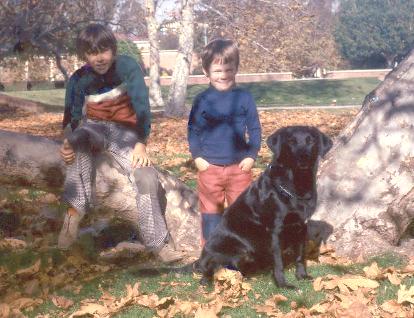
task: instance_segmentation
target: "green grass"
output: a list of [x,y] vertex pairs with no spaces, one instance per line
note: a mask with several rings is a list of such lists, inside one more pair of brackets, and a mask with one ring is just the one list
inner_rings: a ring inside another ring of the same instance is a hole
[[[244,83],[239,85],[250,91],[253,95],[258,106],[271,106],[324,105],[331,105],[334,99],[337,105],[360,105],[366,95],[374,89],[381,81],[373,78],[358,78],[356,79],[334,80],[304,80],[277,82]],[[53,90],[43,90],[21,91],[5,92],[9,95],[29,99],[47,104],[58,106],[56,110],[63,106],[64,102],[64,89],[55,89]],[[206,89],[207,85],[192,85],[188,87],[186,103],[191,106],[193,98],[200,92]],[[164,96],[168,93],[168,87],[162,87]]]
[[[182,274],[144,275],[140,274],[136,265],[120,266],[115,269],[87,282],[80,282],[83,287],[78,295],[66,289],[56,290],[56,294],[64,296],[75,301],[75,306],[70,308],[71,313],[79,308],[80,300],[87,298],[98,299],[101,295],[101,290],[105,290],[117,297],[125,296],[125,285],[140,282],[140,291],[144,294],[157,294],[159,298],[171,296],[183,300],[205,303],[209,301],[199,291],[199,282],[190,274]],[[288,282],[293,284],[298,288],[294,289],[277,288],[270,273],[265,273],[246,278],[247,282],[251,284],[253,290],[248,293],[248,300],[238,308],[223,308],[219,315],[229,315],[234,318],[255,317],[260,316],[254,309],[255,305],[262,304],[275,294],[283,294],[288,300],[277,305],[284,312],[290,312],[290,302],[295,301],[298,307],[304,307],[309,308],[323,300],[327,294],[323,291],[315,292],[311,281],[298,281],[294,276],[294,267],[284,272]],[[358,275],[363,273],[362,268],[375,261],[380,264],[383,268],[393,266],[399,268],[407,264],[404,259],[391,254],[388,254],[375,258],[365,263],[355,264],[347,266],[317,265],[309,266],[309,274],[315,278],[329,274],[337,275],[352,274]],[[390,299],[396,299],[399,286],[394,286],[385,280],[379,282],[377,301],[380,304]],[[150,309],[134,305],[117,314],[115,317],[123,318],[136,317],[153,317],[155,312]],[[56,307],[49,300],[28,314],[31,318],[38,314],[43,313],[58,312]],[[162,282],[174,282],[185,283],[186,286],[161,285]],[[410,287],[414,282],[414,277],[404,279],[403,283]],[[206,291],[212,291],[212,287],[205,287]],[[261,295],[257,300],[254,295]]]
[[[334,99],[337,105],[360,105],[367,94],[373,90],[380,82],[378,79],[370,78],[359,78],[355,79],[335,80],[306,80],[265,82],[255,83],[244,83],[239,85],[250,91],[253,95],[257,104],[262,106],[271,105],[281,106],[314,105],[330,105]],[[208,86],[206,85],[193,85],[188,88],[187,102],[191,104],[192,98]]]

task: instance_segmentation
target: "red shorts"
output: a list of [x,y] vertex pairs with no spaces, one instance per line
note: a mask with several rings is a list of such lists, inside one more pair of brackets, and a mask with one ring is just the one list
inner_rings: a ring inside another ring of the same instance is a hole
[[228,206],[233,203],[242,192],[249,186],[252,181],[252,172],[250,171],[246,172],[241,170],[237,164],[226,166],[218,166],[210,164],[205,171],[198,172],[198,185],[199,203],[200,213],[222,213],[226,202]]

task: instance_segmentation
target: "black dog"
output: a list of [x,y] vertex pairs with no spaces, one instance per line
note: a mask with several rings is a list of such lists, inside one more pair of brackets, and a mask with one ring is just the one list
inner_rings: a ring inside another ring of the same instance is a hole
[[272,151],[274,155],[271,163],[258,179],[247,188],[232,205],[225,210],[222,220],[211,235],[203,249],[200,258],[192,265],[193,269],[202,273],[202,284],[211,281],[215,271],[221,267],[235,268],[245,275],[272,266],[275,282],[280,287],[294,287],[286,282],[283,270],[282,250],[293,250],[296,267],[296,278],[301,279],[311,278],[306,272],[305,245],[307,238],[307,229],[306,222],[313,212],[316,206],[317,195],[316,190],[316,177],[318,158],[324,156],[332,145],[332,141],[316,128],[305,126],[292,126],[278,130],[267,139],[267,144]]

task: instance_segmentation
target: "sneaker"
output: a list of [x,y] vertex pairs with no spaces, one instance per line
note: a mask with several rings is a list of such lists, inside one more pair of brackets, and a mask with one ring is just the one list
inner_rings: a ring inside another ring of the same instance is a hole
[[168,243],[169,244],[165,244],[157,254],[158,258],[164,263],[172,263],[183,259],[183,254],[177,251]]
[[73,214],[69,213],[66,213],[63,225],[58,238],[58,248],[64,250],[68,249],[77,239],[78,238],[79,226],[81,219],[80,215],[77,213]]

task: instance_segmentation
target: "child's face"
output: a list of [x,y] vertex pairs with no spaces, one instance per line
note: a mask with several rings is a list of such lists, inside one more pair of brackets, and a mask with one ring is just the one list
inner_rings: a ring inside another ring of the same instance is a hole
[[221,64],[217,62],[213,62],[210,66],[208,72],[204,70],[205,75],[210,79],[210,82],[213,87],[220,91],[226,91],[232,88],[235,84],[235,77],[237,73],[237,66],[233,63]]
[[92,67],[95,72],[102,75],[106,73],[108,71],[112,64],[114,60],[114,55],[111,49],[107,49],[96,53],[85,53],[85,57],[88,64]]

